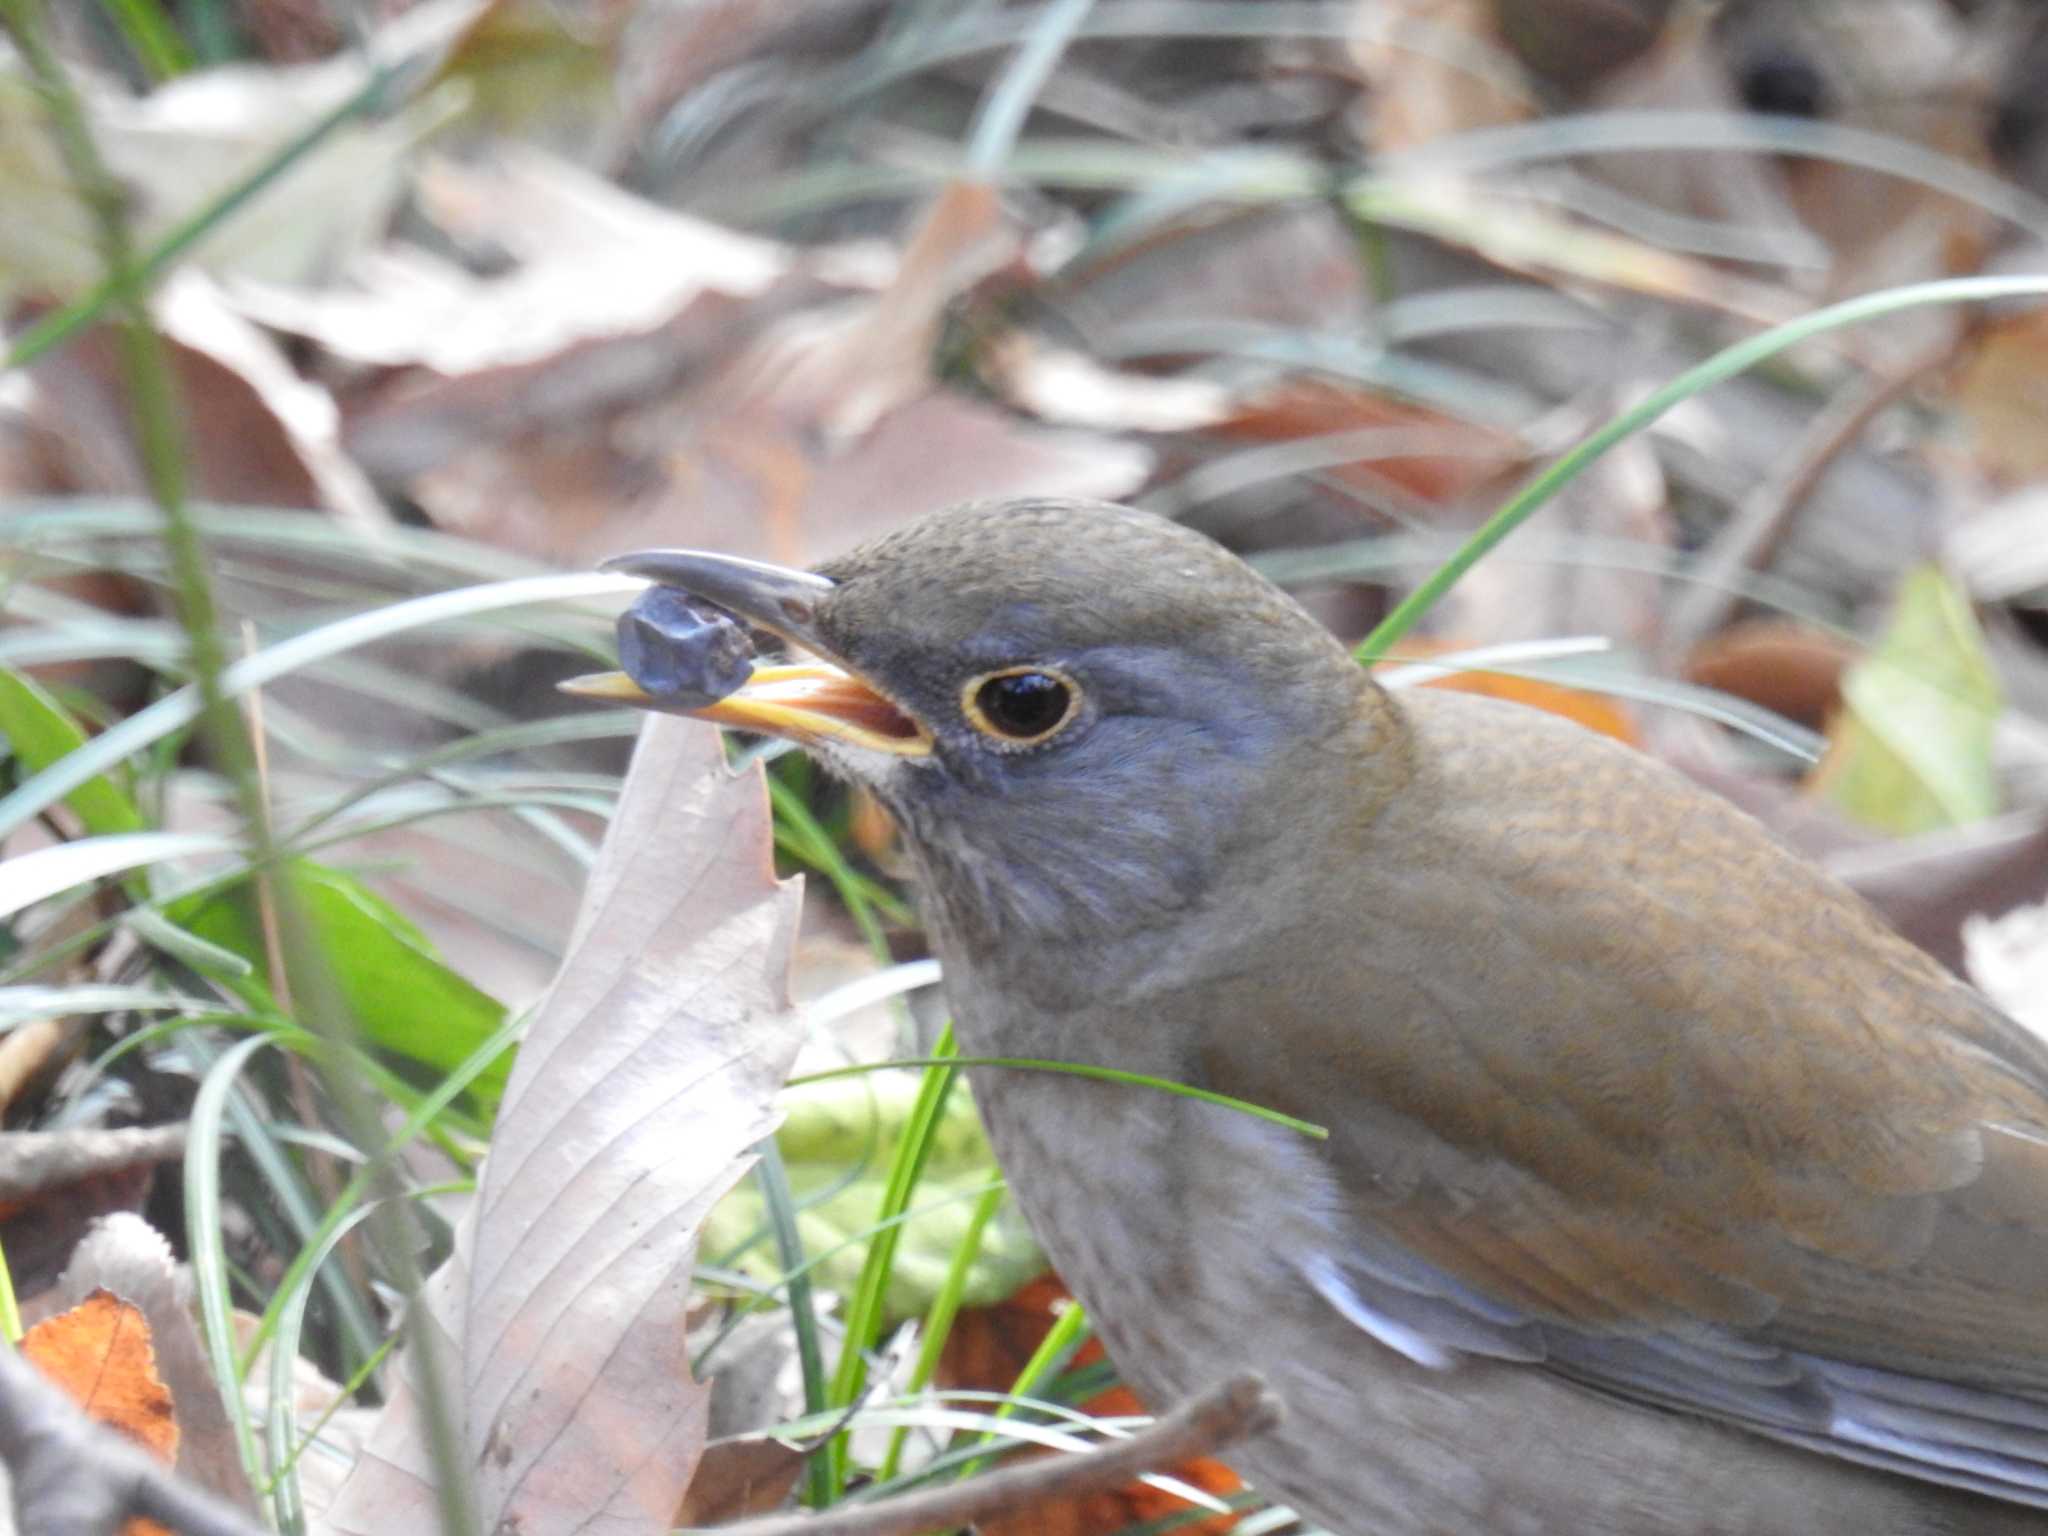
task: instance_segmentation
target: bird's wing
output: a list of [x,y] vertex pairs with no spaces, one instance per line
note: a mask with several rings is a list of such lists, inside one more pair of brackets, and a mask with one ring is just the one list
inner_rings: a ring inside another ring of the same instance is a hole
[[[1467,718],[1438,783],[1413,786],[1404,809],[1430,828],[1413,848],[1382,825],[1362,856],[1406,861],[1362,885],[1361,905],[1310,918],[1284,986],[1247,974],[1242,1007],[1203,1013],[1241,1021],[1201,1042],[1209,1086],[1330,1125],[1331,1244],[1302,1258],[1303,1278],[1362,1328],[1429,1365],[1469,1352],[1525,1361],[1603,1390],[1726,1420],[1916,1475],[2048,1504],[2048,1050],[1746,819],[1703,795],[1680,796],[1649,761],[1521,722],[1477,744]],[[1516,806],[1514,823],[1478,825],[1460,797],[1473,773]],[[1568,773],[1513,797],[1515,765],[1532,752],[1577,754]]]

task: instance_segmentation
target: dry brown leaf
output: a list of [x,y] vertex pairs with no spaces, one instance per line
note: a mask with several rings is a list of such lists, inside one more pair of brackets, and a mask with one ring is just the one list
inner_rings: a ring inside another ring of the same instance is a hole
[[436,163],[423,180],[422,205],[459,239],[501,247],[523,263],[511,276],[482,281],[417,258],[364,265],[375,286],[356,294],[290,295],[244,285],[239,301],[263,322],[320,339],[338,357],[404,368],[348,398],[348,449],[378,478],[403,485],[438,526],[561,563],[582,563],[634,544],[685,544],[806,563],[923,512],[964,498],[1028,493],[1116,496],[1137,488],[1152,462],[1140,447],[1099,436],[1049,430],[939,389],[930,362],[945,309],[965,289],[1020,256],[1023,239],[992,188],[967,182],[950,186],[923,216],[900,262],[872,244],[802,254],[663,210],[546,157],[525,152],[481,169]]
[[1865,839],[1861,845],[1836,849],[1824,860],[1826,867],[1879,909],[1896,929],[1955,970],[1964,971],[1967,956],[1964,932],[1972,916],[2003,913],[2048,899],[2048,811],[2036,809],[1965,827],[1904,839]]
[[[300,300],[310,320],[325,320],[319,335],[338,354],[368,361],[413,363],[449,377],[546,361],[579,341],[653,333],[671,325],[697,305],[759,298],[797,266],[795,253],[775,242],[739,233],[647,202],[585,171],[530,148],[501,147],[482,165],[432,159],[422,167],[418,190],[423,210],[456,240],[503,251],[519,265],[503,277],[473,278],[452,268],[440,268],[437,281],[421,281],[427,263],[415,255],[409,267],[369,269],[392,280],[351,306],[344,296],[311,296]],[[379,351],[354,334],[365,320]]]
[[[1727,8],[1717,32],[1718,47],[1735,78],[1760,65],[1810,71],[1819,85],[1818,116],[1832,125],[1896,138],[1904,149],[1924,147],[1986,172],[1992,169],[1985,131],[2000,18],[1964,16],[1964,8],[1937,0],[1859,0],[1853,5],[1748,4]],[[1824,294],[1843,297],[1976,268],[1990,242],[1996,221],[1982,207],[1921,181],[1830,156],[1758,157],[1752,159],[1770,167],[1800,224],[1820,237],[1833,259]],[[1921,354],[1962,321],[1962,311],[1940,306],[1901,316],[1857,339],[1864,356],[1895,363]]]
[[[359,91],[379,63],[428,57],[456,38],[483,0],[429,0],[377,32],[371,50],[350,50],[323,64],[296,68],[229,67],[190,71],[141,96],[116,83],[72,72],[81,87],[95,145],[122,191],[136,244],[146,247],[269,161],[284,144]],[[213,273],[242,272],[293,282],[329,270],[382,228],[403,187],[407,148],[440,115],[440,105],[424,101],[399,112],[362,117],[331,132],[320,145],[201,241],[185,259]],[[24,71],[0,66],[0,230],[0,297],[16,292],[70,299],[99,281],[103,273],[93,215],[77,195]]]
[[22,1352],[51,1380],[61,1386],[95,1420],[117,1429],[168,1465],[175,1461],[179,1430],[169,1392],[157,1375],[148,1325],[140,1310],[101,1287],[79,1304],[27,1331],[21,1342]]
[[1818,731],[1839,704],[1842,673],[1858,656],[1860,649],[1837,635],[1791,620],[1751,620],[1738,623],[1703,642],[1687,660],[1682,673],[1688,681],[1735,695]]
[[[373,533],[389,523],[380,499],[339,445],[339,412],[326,390],[297,376],[273,341],[222,302],[214,282],[198,270],[176,272],[152,301],[154,316],[169,344],[184,420],[184,463],[192,495],[223,503],[329,510],[357,528]],[[146,482],[128,430],[128,390],[116,334],[102,326],[37,360],[28,371],[35,384],[31,419],[51,446],[52,482],[39,489],[139,495]]]
[[[175,1466],[180,1477],[208,1489],[255,1515],[257,1506],[196,1325],[190,1271],[177,1263],[165,1238],[138,1215],[121,1212],[97,1221],[76,1247],[55,1291],[65,1303],[78,1304],[100,1290],[111,1291],[137,1308],[146,1321],[157,1370],[177,1408],[179,1430]],[[315,1456],[301,1466],[302,1472],[315,1473],[325,1458]]]
[[1986,472],[2010,487],[2048,478],[2048,311],[2035,307],[1983,327],[1959,372],[1954,399],[1971,431],[1974,461]]
[[1491,0],[1501,38],[1531,71],[1551,82],[1558,89],[1577,97],[1607,74],[1635,60],[1657,41],[1676,0]]
[[799,1477],[807,1460],[804,1453],[773,1439],[742,1437],[711,1442],[705,1449],[687,1493],[673,1520],[677,1526],[706,1526],[780,1508]]
[[[767,801],[760,773],[728,774],[715,728],[654,716],[646,724],[560,976],[533,1021],[504,1097],[476,1202],[459,1228],[456,1255],[431,1281],[418,1327],[435,1327],[457,1369],[466,1444],[486,1529],[518,1528],[526,1536],[653,1536],[668,1529],[703,1446],[708,1391],[690,1378],[684,1323],[696,1231],[711,1206],[749,1167],[752,1147],[775,1126],[774,1098],[798,1044],[786,990],[800,886],[774,880]],[[426,1524],[437,1506],[415,1385],[398,1390],[324,1529],[377,1536]]]
[[1078,351],[1056,347],[1023,332],[1010,332],[987,343],[981,355],[981,372],[1004,397],[1044,421],[1107,430],[1179,433],[1215,427],[1231,413],[1231,391],[1218,381],[1192,377],[1164,377],[1115,370]]
[[926,394],[933,386],[932,359],[946,307],[967,288],[1018,256],[1024,234],[1005,218],[998,189],[985,183],[957,180],[946,185],[912,230],[894,278],[875,300],[832,314],[799,316],[786,324],[773,343],[752,356],[758,377],[746,392],[771,402],[777,412],[841,442],[864,436],[885,414]]
[[[21,1353],[95,1420],[118,1431],[168,1465],[175,1463],[179,1436],[172,1397],[156,1373],[148,1325],[140,1310],[101,1288],[78,1305],[29,1329],[20,1342]],[[125,1523],[122,1536],[170,1536],[161,1525],[138,1517]]]

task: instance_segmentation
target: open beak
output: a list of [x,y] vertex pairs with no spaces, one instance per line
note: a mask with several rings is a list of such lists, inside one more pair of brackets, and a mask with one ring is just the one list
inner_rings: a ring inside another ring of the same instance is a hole
[[656,550],[620,556],[604,562],[604,569],[645,577],[653,582],[683,590],[819,656],[816,662],[755,667],[740,690],[702,707],[681,707],[644,689],[623,671],[573,678],[559,685],[576,696],[674,713],[814,746],[838,744],[895,756],[928,756],[933,748],[929,730],[867,680],[833,658],[817,632],[816,609],[835,584],[815,574],[733,557],[683,550]]

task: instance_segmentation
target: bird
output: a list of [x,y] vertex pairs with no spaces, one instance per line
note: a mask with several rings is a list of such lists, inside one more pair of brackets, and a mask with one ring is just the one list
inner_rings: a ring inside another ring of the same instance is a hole
[[1232,1453],[1247,1479],[1330,1531],[1368,1536],[1921,1536],[2048,1531],[2048,1047],[1747,816],[1647,754],[1520,704],[1444,690],[1386,690],[1295,600],[1199,531],[1115,504],[1052,498],[979,503],[927,516],[810,572],[680,549],[641,552],[607,562],[782,640],[792,652],[722,698],[651,693],[620,672],[583,680],[575,691],[787,739],[878,799],[900,828],[963,1053],[1079,1063],[1174,1080],[1323,1126],[1321,1141],[1222,1104],[1073,1075],[975,1067],[973,1090],[1014,1196],[1126,1381],[1159,1406],[1252,1370],[1280,1396],[1286,1421]]

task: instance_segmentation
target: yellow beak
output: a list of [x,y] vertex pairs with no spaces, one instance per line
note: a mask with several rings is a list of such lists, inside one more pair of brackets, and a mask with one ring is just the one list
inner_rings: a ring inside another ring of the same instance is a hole
[[858,677],[835,665],[820,663],[756,667],[739,691],[705,706],[678,709],[658,695],[648,693],[623,672],[608,672],[570,679],[559,685],[563,692],[590,699],[685,715],[732,728],[788,739],[802,745],[839,743],[870,751],[908,757],[927,756],[933,748],[930,734],[922,725]]

